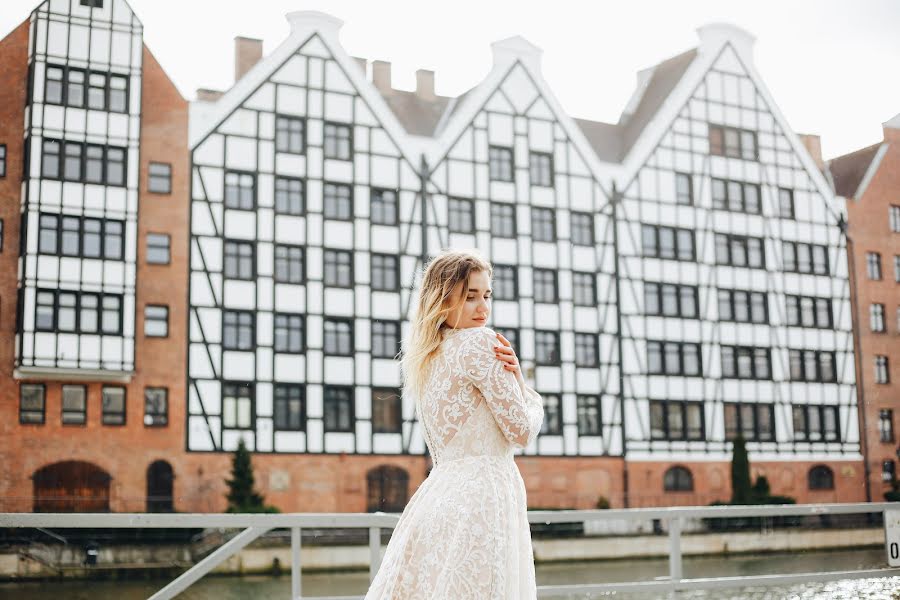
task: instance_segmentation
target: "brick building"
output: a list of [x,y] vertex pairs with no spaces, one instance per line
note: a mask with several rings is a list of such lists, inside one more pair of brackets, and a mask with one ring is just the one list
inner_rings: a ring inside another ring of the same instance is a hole
[[[845,239],[839,225],[843,208],[797,135],[791,131],[753,66],[751,35],[725,24],[702,27],[699,46],[640,72],[636,89],[617,124],[574,119],[564,111],[541,74],[541,51],[519,36],[493,43],[493,67],[484,79],[459,98],[436,95],[432,71],[418,71],[415,92],[392,88],[389,63],[351,58],[339,43],[340,20],[317,12],[289,13],[290,35],[266,56],[259,41],[237,38],[234,87],[224,92],[203,90],[189,108],[147,50],[124,53],[122,34],[142,48],[140,24],[123,0],[84,0],[62,15],[47,1],[5,41],[2,94],[19,94],[0,109],[20,111],[0,121],[8,169],[0,184],[6,244],[0,257],[0,349],[6,464],[22,465],[0,475],[0,499],[13,511],[64,507],[53,496],[91,494],[112,511],[176,508],[183,511],[222,511],[229,454],[242,439],[253,452],[259,490],[283,511],[400,509],[427,474],[428,461],[411,400],[400,395],[396,353],[409,321],[410,302],[423,261],[443,247],[477,247],[495,264],[492,326],[514,341],[528,378],[545,399],[545,430],[518,459],[532,506],[590,508],[603,496],[615,506],[701,504],[729,497],[730,440],[745,436],[755,472],[768,476],[773,492],[816,503],[864,498]],[[104,98],[102,108],[69,103],[70,88]],[[101,182],[87,168],[99,150]],[[70,480],[94,482],[83,492]]]
[[858,375],[860,387],[871,501],[884,501],[883,495],[897,478],[898,440],[895,430],[900,413],[900,389],[898,365],[900,361],[900,114],[883,124],[883,142],[831,160],[829,168],[836,193],[847,199],[848,227],[852,263],[851,276],[855,279],[854,316],[859,354]]

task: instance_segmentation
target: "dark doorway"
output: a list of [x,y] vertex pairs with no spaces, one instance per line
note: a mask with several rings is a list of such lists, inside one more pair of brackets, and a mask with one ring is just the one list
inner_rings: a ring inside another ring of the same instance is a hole
[[147,470],[147,506],[146,511],[149,513],[161,513],[174,512],[173,499],[173,490],[174,474],[171,465],[167,462],[163,460],[159,460],[152,463]]
[[109,497],[111,476],[102,469],[90,463],[79,461],[64,461],[41,468],[32,476],[34,499],[33,512],[110,512]]
[[400,467],[384,465],[370,470],[367,475],[367,508],[368,512],[380,511],[385,512],[402,512],[408,500],[408,489],[409,477],[407,472]]

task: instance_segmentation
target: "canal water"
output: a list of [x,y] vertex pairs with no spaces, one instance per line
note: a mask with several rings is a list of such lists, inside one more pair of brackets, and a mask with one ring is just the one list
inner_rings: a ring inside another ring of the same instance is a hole
[[[685,578],[727,576],[742,576],[882,568],[887,565],[883,548],[844,551],[714,557],[686,558],[683,566]],[[677,600],[900,600],[900,577],[772,587],[737,588],[726,590],[681,592],[671,597]],[[37,583],[0,584],[0,600],[143,600],[166,584],[169,580],[142,581]],[[591,562],[571,562],[537,566],[538,585],[637,581],[644,581],[667,575],[667,559]],[[252,576],[238,577],[220,576],[203,578],[179,596],[179,600],[287,600],[290,596],[290,573],[279,577]],[[364,595],[368,582],[367,572],[303,574],[304,598],[319,595]],[[640,594],[606,594],[558,596],[559,600],[586,600],[592,598],[612,598],[626,600],[655,600],[661,595],[657,592]]]

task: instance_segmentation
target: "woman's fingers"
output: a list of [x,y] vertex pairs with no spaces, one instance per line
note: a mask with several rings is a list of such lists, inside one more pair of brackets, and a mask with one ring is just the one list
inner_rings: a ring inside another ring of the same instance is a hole
[[496,332],[496,336],[500,339],[504,346],[512,347],[511,346],[511,342],[510,342],[501,334]]

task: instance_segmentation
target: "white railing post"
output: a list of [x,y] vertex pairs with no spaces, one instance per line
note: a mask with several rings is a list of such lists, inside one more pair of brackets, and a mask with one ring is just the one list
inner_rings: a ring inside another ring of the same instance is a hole
[[668,518],[669,532],[669,562],[670,580],[673,584],[678,582],[683,578],[682,565],[681,532],[681,516]]
[[291,527],[291,545],[292,553],[291,572],[292,576],[291,585],[291,600],[302,600],[302,585],[301,578],[302,574],[301,559],[301,527]]
[[380,551],[381,547],[381,527],[370,527],[369,530],[370,567],[370,574],[369,572],[370,584],[374,579],[380,567],[381,559]]

